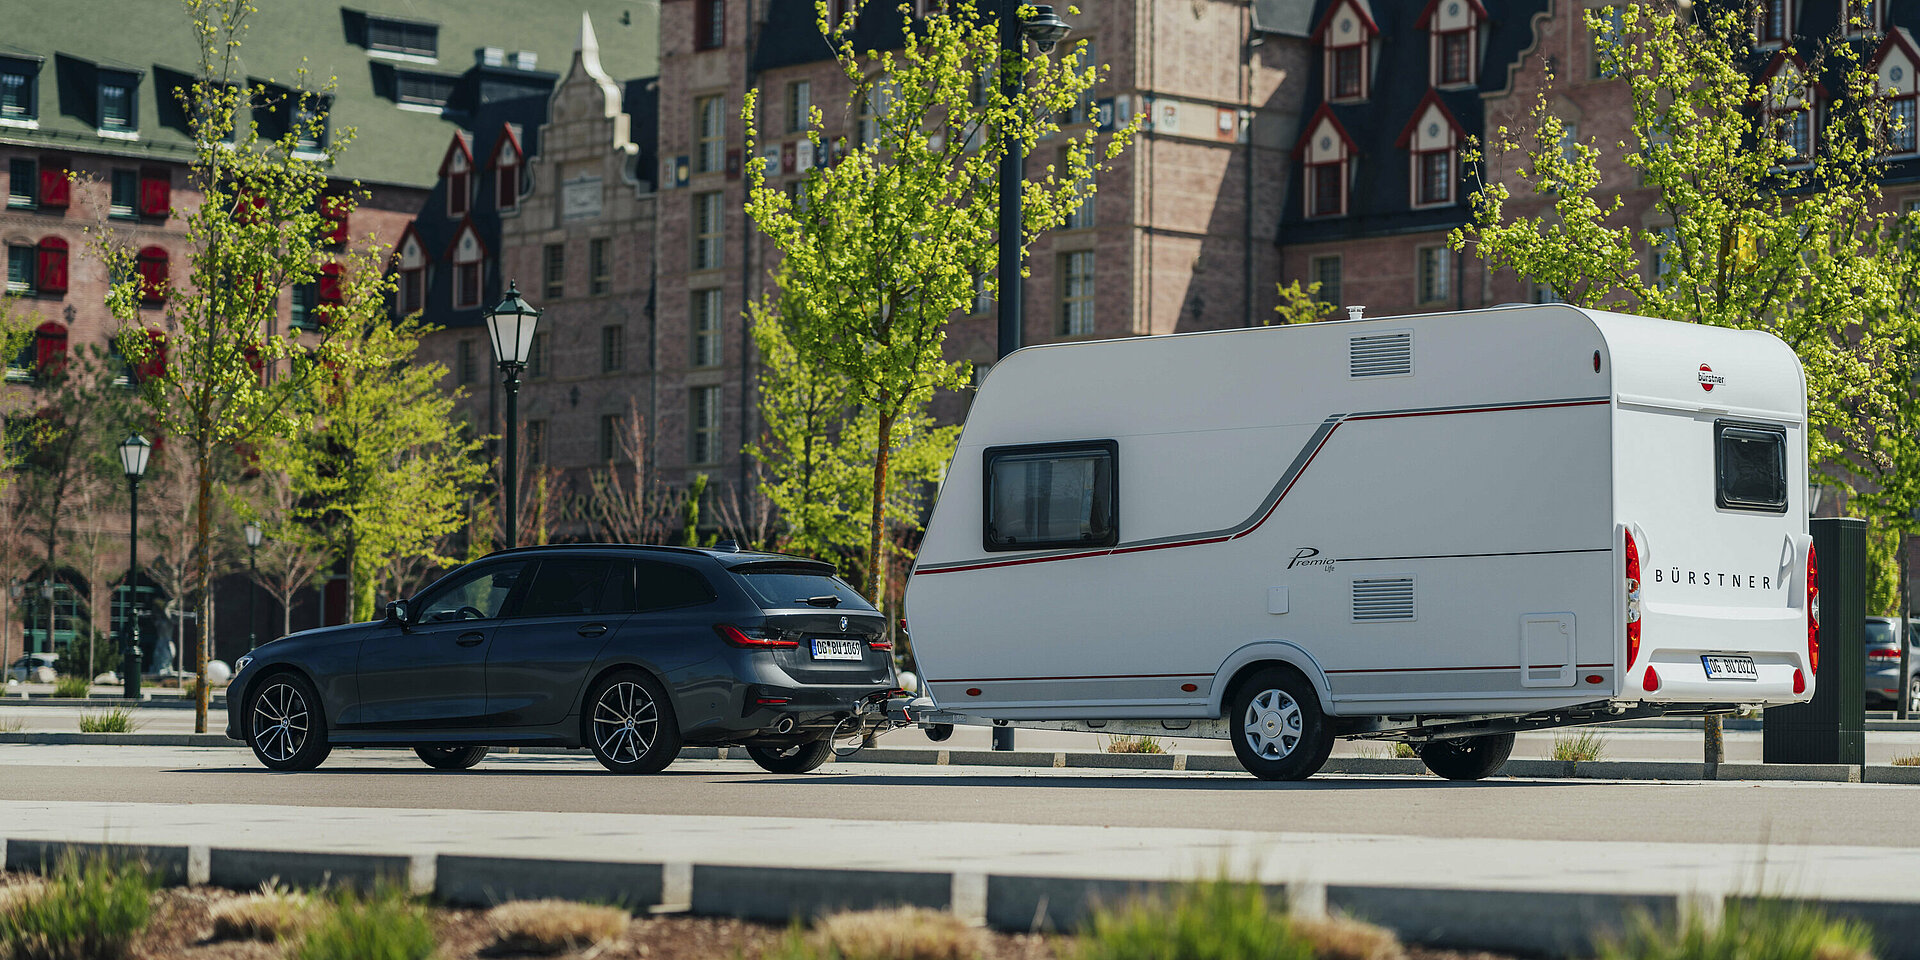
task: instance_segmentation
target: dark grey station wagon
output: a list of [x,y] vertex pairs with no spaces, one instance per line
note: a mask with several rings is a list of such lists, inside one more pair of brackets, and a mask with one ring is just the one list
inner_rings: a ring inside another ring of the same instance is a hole
[[266,644],[242,659],[229,691],[228,737],[247,742],[263,765],[276,770],[313,770],[335,746],[410,746],[431,767],[453,770],[475,766],[493,746],[587,747],[615,773],[655,773],[670,764],[684,744],[743,745],[760,766],[781,774],[811,771],[832,757],[832,733],[853,734],[896,684],[885,619],[823,563],[789,556],[727,550],[621,545],[575,545],[510,549],[462,566],[410,599],[389,604],[386,620],[303,631]]

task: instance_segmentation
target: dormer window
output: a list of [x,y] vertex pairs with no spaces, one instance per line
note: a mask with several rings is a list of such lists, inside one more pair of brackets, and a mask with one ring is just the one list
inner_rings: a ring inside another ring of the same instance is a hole
[[1419,20],[1419,25],[1430,36],[1430,85],[1436,87],[1468,86],[1477,82],[1478,38],[1479,27],[1487,18],[1487,12],[1478,0],[1430,0]]
[[1791,34],[1792,11],[1792,0],[1761,0],[1756,32],[1760,44],[1783,44]]
[[101,70],[98,75],[97,98],[97,129],[103,133],[131,134],[137,130],[138,120],[135,92],[138,79],[136,75],[115,71]]
[[1327,99],[1334,101],[1357,101],[1366,99],[1369,94],[1371,65],[1370,60],[1372,40],[1380,33],[1370,11],[1370,0],[1337,0],[1328,9],[1314,32],[1313,39],[1321,46],[1325,68],[1323,82]]
[[447,214],[451,218],[462,218],[468,213],[471,201],[471,184],[474,159],[465,134],[456,132],[444,156],[438,173],[446,185]]
[[1781,161],[1785,167],[1798,167],[1810,164],[1816,147],[1815,110],[1821,90],[1817,83],[1809,90],[1805,65],[1797,58],[1779,54],[1768,67],[1762,78],[1766,88],[1766,98],[1763,104],[1770,132],[1793,152]]
[[0,56],[0,124],[9,122],[19,125],[30,125],[38,118],[38,95],[37,80],[40,64],[39,60]]
[[1333,50],[1333,99],[1365,99],[1365,66],[1367,49],[1364,45]]
[[437,36],[438,28],[436,24],[408,21],[387,17],[367,16],[367,43],[370,51],[429,59],[437,58]]
[[1842,30],[1848,36],[1864,36],[1881,32],[1882,0],[1842,0]]
[[1469,84],[1473,82],[1473,60],[1472,51],[1474,38],[1472,31],[1455,31],[1439,35],[1437,39],[1440,50],[1438,84],[1444,86]]
[[1458,173],[1458,147],[1462,138],[1460,127],[1437,93],[1429,91],[1402,132],[1396,145],[1410,152],[1410,205],[1416,208],[1445,206],[1455,202]]
[[446,256],[453,263],[452,307],[457,310],[478,308],[481,304],[484,278],[484,268],[487,252],[472,224],[468,221],[458,232]]
[[1915,109],[1920,100],[1920,78],[1916,78],[1916,66],[1920,66],[1920,51],[1916,51],[1906,38],[1904,29],[1890,30],[1872,60],[1880,95],[1888,100],[1888,122],[1882,134],[1886,145],[1884,156],[1895,157],[1911,155],[1920,152],[1920,139],[1917,135],[1916,123],[1920,121],[1920,110]]
[[1323,104],[1306,126],[1308,132],[1295,149],[1301,161],[1304,183],[1302,196],[1303,212],[1307,219],[1337,217],[1347,215],[1351,159],[1354,153],[1354,144],[1328,106]]
[[408,316],[421,312],[425,305],[427,261],[424,248],[413,227],[410,223],[403,233],[398,249],[398,266],[399,278],[398,303],[400,316]]

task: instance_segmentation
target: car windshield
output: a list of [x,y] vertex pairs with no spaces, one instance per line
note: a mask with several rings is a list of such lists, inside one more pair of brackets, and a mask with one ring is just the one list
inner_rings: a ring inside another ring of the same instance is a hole
[[801,607],[810,605],[843,609],[870,611],[875,609],[847,584],[834,576],[808,568],[770,566],[766,567],[749,567],[735,571],[762,607],[771,608]]
[[1895,644],[1894,629],[1892,621],[1868,619],[1866,623],[1866,639],[1868,644]]

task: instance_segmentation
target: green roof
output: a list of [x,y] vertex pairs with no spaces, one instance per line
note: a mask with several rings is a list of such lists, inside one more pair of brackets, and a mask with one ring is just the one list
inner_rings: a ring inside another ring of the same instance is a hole
[[[292,84],[303,57],[313,83],[338,78],[329,125],[355,128],[356,138],[343,154],[335,175],[375,183],[431,187],[446,144],[483,104],[547,91],[569,65],[584,12],[591,16],[607,73],[621,80],[657,74],[657,0],[587,0],[566,4],[518,0],[372,0],[343,4],[282,0],[260,0],[242,40],[241,57],[249,79]],[[20,0],[9,3],[0,58],[37,61],[37,129],[0,125],[0,141],[183,163],[191,158],[190,140],[175,117],[171,84],[196,72],[195,38],[180,4],[164,0]],[[104,136],[97,130],[98,78],[103,70],[137,72],[136,141]],[[390,41],[389,25],[436,25],[435,57],[370,50],[375,30]],[[415,84],[455,91],[448,109],[397,102],[402,74]],[[485,47],[506,54],[500,66],[481,66]]]

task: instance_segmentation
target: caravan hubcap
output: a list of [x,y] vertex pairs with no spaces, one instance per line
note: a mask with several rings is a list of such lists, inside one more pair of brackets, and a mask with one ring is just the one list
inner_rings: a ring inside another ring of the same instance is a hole
[[1283,759],[1291,754],[1301,740],[1303,720],[1299,706],[1291,696],[1282,690],[1266,690],[1255,696],[1249,706],[1243,722],[1245,740],[1256,755],[1269,760]]

